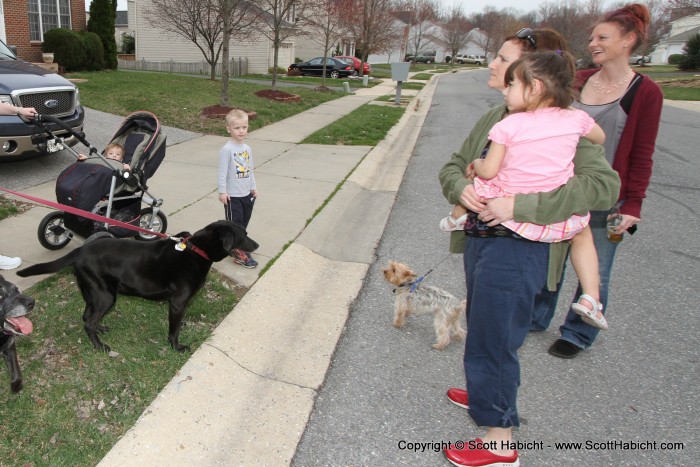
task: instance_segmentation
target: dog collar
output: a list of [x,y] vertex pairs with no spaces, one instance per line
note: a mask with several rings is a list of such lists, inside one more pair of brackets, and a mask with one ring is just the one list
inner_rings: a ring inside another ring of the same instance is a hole
[[189,241],[189,237],[181,238],[176,240],[179,242],[175,244],[175,249],[179,251],[184,251],[185,249],[189,249],[203,258],[208,261],[211,261],[206,252]]

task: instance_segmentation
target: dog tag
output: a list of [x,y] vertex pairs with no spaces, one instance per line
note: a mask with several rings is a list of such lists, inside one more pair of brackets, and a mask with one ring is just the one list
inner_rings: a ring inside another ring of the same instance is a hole
[[175,245],[175,249],[178,251],[184,251],[186,248],[186,243],[181,241]]

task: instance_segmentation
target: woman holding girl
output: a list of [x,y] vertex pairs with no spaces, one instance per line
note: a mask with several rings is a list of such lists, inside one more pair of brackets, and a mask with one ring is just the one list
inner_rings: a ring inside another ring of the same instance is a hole
[[[447,449],[444,454],[454,465],[519,465],[518,454],[508,443],[512,440],[512,427],[520,425],[516,402],[520,376],[518,352],[531,326],[534,298],[546,283],[553,288],[559,280],[568,243],[547,243],[527,240],[501,224],[509,220],[544,225],[567,221],[573,214],[585,215],[591,209],[609,209],[617,198],[619,179],[604,159],[602,149],[584,139],[580,141],[574,159],[574,176],[556,190],[485,199],[477,194],[471,181],[463,176],[469,165],[487,153],[490,143],[487,135],[495,125],[509,115],[508,107],[500,106],[488,112],[475,126],[460,150],[440,171],[440,180],[444,195],[453,204],[460,203],[469,210],[465,230],[452,232],[451,252],[463,251],[467,286],[467,316],[468,330],[464,359],[467,390],[451,389],[447,396],[455,403],[469,408],[469,414],[479,426],[487,427],[486,434],[460,449]],[[488,86],[502,91],[506,86],[505,75],[508,68],[521,57],[537,50],[566,50],[564,40],[555,31],[523,29],[514,36],[507,38],[496,58],[489,66],[491,73]],[[510,211],[516,214],[509,217],[501,213]]]

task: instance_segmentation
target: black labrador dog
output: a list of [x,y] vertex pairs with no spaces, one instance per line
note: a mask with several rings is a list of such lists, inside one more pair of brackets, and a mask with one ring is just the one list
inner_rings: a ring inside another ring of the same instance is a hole
[[33,326],[30,320],[25,316],[33,310],[35,302],[31,297],[21,294],[15,285],[7,281],[0,274],[0,312],[3,324],[0,339],[0,353],[5,356],[10,375],[10,386],[12,392],[17,393],[23,388],[21,372],[17,355],[15,339],[15,335],[26,335],[32,332]]
[[187,306],[195,294],[203,285],[213,262],[218,262],[230,255],[234,249],[241,249],[252,253],[259,245],[248,237],[244,226],[228,221],[216,221],[192,235],[184,231],[176,236],[185,239],[181,242],[165,239],[153,242],[108,238],[95,239],[63,257],[51,262],[33,265],[16,273],[22,277],[57,272],[68,266],[73,266],[75,276],[86,305],[83,315],[84,328],[95,348],[108,352],[110,348],[98,339],[98,334],[108,331],[107,327],[99,323],[115,303],[118,293],[153,300],[169,300],[169,327],[168,340],[173,349],[182,352],[190,349],[178,342],[182,320]]

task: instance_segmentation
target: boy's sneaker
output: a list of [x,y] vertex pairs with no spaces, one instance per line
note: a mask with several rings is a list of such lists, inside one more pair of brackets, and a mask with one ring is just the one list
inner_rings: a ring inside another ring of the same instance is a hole
[[258,262],[251,257],[248,253],[242,250],[236,249],[233,253],[233,261],[237,264],[241,265],[247,268],[254,268],[258,266]]

